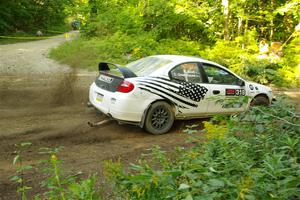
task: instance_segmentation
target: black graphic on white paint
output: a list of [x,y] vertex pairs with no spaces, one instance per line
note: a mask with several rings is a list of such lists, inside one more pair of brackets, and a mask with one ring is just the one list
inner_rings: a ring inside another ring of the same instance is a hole
[[178,94],[182,96],[186,97],[194,101],[199,102],[203,99],[208,90],[208,89],[202,86],[196,84],[184,82],[181,82],[179,88],[179,90]]
[[196,107],[199,105],[195,102],[200,102],[205,96],[206,92],[207,94],[208,89],[202,86],[195,84],[186,82],[182,82],[174,83],[167,79],[159,77],[148,77],[150,78],[143,79],[139,81],[139,88],[143,90],[147,91],[172,101],[173,103],[181,108],[187,108],[186,106]]

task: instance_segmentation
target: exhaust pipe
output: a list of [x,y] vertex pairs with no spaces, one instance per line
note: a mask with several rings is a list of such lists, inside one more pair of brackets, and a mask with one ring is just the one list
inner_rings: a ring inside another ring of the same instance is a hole
[[109,119],[103,120],[99,122],[87,122],[87,124],[91,127],[95,127],[106,124],[107,123],[111,121],[112,119],[111,118]]

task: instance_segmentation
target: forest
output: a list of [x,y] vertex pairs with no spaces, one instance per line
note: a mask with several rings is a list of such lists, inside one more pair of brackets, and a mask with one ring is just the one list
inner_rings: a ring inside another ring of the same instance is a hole
[[72,1],[66,0],[50,0],[13,0],[9,1],[5,0],[0,0],[0,35],[7,35],[20,32],[29,33],[34,33],[38,30],[50,30],[53,28],[63,27],[65,24],[65,20],[67,16],[64,10],[68,4],[69,6]]
[[[151,55],[164,54],[195,56],[214,61],[230,69],[242,77],[271,87],[276,90],[283,89],[299,90],[300,84],[300,0],[8,0],[0,0],[0,43],[8,37],[36,37],[37,30],[48,36],[70,32],[78,32],[79,36],[66,41],[49,52],[49,57],[61,63],[66,64],[76,69],[81,68],[96,72],[99,61],[106,61],[123,64]],[[84,173],[79,170],[68,173],[61,157],[60,151],[65,151],[67,155],[70,150],[52,146],[48,148],[34,149],[34,144],[26,141],[15,145],[16,151],[9,156],[14,156],[13,163],[16,167],[16,174],[11,178],[20,199],[91,199],[95,200],[108,199],[152,200],[156,199],[213,200],[253,200],[258,199],[295,200],[300,199],[300,164],[299,113],[286,97],[280,95],[270,107],[255,107],[240,114],[229,116],[216,116],[202,123],[192,123],[180,129],[178,134],[187,135],[188,139],[182,147],[164,149],[158,146],[138,152],[134,161],[118,158],[119,154],[108,160],[94,161],[101,166],[101,171]],[[45,159],[38,168],[29,162],[24,162],[26,152],[41,151]],[[37,184],[42,188],[37,191],[27,184],[34,182],[34,173],[42,173],[44,180]],[[86,158],[91,155],[82,155],[72,161],[71,165]],[[104,145],[96,139],[87,144],[99,146]],[[79,126],[71,129],[71,138],[79,136],[73,134]],[[55,138],[60,138],[63,143],[68,139],[57,134]],[[114,141],[105,138],[104,142],[110,146]],[[90,132],[79,132],[87,136]],[[83,141],[77,140],[77,147]],[[139,135],[135,142],[143,138]],[[50,137],[44,140],[50,142]],[[72,151],[74,155],[80,154]],[[127,144],[126,148],[132,147]]]
[[[300,56],[299,37],[300,5],[299,0],[262,0],[258,1],[234,0],[207,0],[203,1],[189,0],[91,0],[28,0],[16,0],[7,2],[2,0],[0,4],[0,35],[7,35],[17,33],[29,33],[34,34],[38,30],[45,32],[63,32],[70,28],[70,24],[75,21],[80,25],[81,39],[66,44],[51,52],[52,57],[62,62],[67,63],[75,67],[94,68],[100,59],[120,63],[125,63],[145,56],[157,54],[177,54],[198,56],[218,62],[245,77],[261,83],[274,84],[278,86],[299,86],[299,70]],[[269,46],[269,51],[266,59],[259,59],[259,44],[263,39]]]

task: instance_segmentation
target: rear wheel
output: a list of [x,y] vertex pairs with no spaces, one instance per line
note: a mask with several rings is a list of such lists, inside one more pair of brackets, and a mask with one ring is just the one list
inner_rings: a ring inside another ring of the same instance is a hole
[[256,106],[269,106],[270,104],[270,103],[267,97],[263,96],[259,96],[255,97],[251,102],[250,105],[251,107]]
[[155,102],[149,109],[146,116],[145,123],[145,127],[144,125],[145,130],[152,134],[158,135],[159,134],[163,134],[169,131],[173,124],[174,120],[174,115],[172,107],[167,103],[166,102],[158,101],[160,102]]

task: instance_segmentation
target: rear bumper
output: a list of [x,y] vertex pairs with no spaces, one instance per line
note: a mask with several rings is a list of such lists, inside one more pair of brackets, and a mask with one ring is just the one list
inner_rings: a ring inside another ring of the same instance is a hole
[[93,105],[91,102],[88,102],[87,105],[87,107],[92,107],[98,110],[102,113],[108,117],[113,120],[115,120],[120,124],[130,124],[138,126],[141,126],[142,129],[141,123],[139,120],[139,122],[131,121],[127,121],[116,118],[115,118],[109,113],[104,113]]
[[[116,92],[111,92],[103,90],[98,87],[93,83],[90,88],[89,95],[89,100],[92,105],[97,109],[103,113],[121,122],[130,123],[137,123],[141,122],[144,111],[147,107],[147,101],[140,99],[136,97],[131,94],[127,94]],[[100,96],[104,97],[102,99],[98,98]]]

